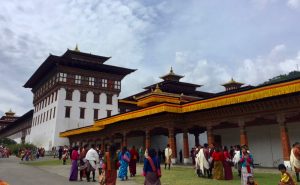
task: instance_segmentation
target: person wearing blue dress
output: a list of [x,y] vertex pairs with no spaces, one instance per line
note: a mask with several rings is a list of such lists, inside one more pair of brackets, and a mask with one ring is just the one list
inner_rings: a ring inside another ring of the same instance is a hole
[[128,151],[126,146],[124,147],[123,147],[121,152],[119,152],[118,157],[119,163],[120,161],[120,166],[119,170],[118,177],[123,181],[128,179],[128,175],[127,175],[129,163],[130,161],[130,157],[131,157],[129,152]]

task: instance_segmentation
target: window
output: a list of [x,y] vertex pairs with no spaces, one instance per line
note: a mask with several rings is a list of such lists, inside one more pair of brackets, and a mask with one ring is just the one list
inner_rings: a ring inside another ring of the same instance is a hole
[[115,81],[114,84],[114,88],[117,89],[121,89],[121,82],[119,81]]
[[67,74],[65,73],[59,73],[59,81],[62,82],[66,82],[67,80]]
[[94,109],[94,120],[97,120],[98,118],[98,114],[99,110],[98,109]]
[[81,84],[81,76],[79,75],[75,75],[75,83],[77,84]]
[[112,104],[112,95],[111,94],[107,94],[107,104]]
[[56,91],[55,94],[55,101],[57,101],[57,97],[58,91]]
[[70,89],[66,89],[66,100],[72,100],[73,90]]
[[51,120],[52,116],[52,107],[50,110],[49,120]]
[[92,77],[87,78],[89,79],[89,84],[90,86],[94,86],[95,84],[95,79],[96,78]]
[[49,95],[47,99],[48,99],[48,105],[49,105],[51,100],[50,97]]
[[46,112],[44,112],[42,118],[43,116],[43,121],[41,122],[45,122],[45,118],[46,116],[45,117]]
[[100,103],[100,99],[99,98],[100,94],[98,93],[94,93],[94,103]]
[[46,119],[47,122],[48,120],[48,118],[49,110],[47,110]]
[[87,92],[85,91],[81,91],[80,94],[80,101],[82,102],[86,102],[86,96]]
[[107,110],[107,117],[111,117],[112,110]]
[[107,87],[107,79],[102,79],[102,87]]
[[53,112],[53,118],[55,118],[55,115],[56,107],[54,107]]
[[71,107],[70,106],[66,106],[65,109],[65,118],[70,118]]
[[51,103],[53,103],[54,97],[54,93],[52,93],[51,96]]
[[85,115],[85,108],[80,108],[80,119],[84,119]]

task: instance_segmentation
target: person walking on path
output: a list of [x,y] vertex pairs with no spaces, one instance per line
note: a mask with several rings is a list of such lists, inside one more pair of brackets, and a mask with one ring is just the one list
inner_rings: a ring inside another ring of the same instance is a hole
[[241,169],[241,184],[243,185],[247,185],[247,182],[248,176],[253,176],[253,159],[252,155],[248,152],[248,150],[247,146],[243,146],[242,149],[241,158],[240,160],[242,168]]
[[121,149],[123,150],[119,152],[118,159],[120,163],[120,167],[118,175],[119,178],[123,181],[128,179],[128,174],[127,176],[128,170],[128,165],[130,161],[130,153],[128,151],[126,146],[125,146]]
[[227,180],[231,180],[233,179],[233,175],[232,168],[233,164],[230,153],[229,152],[227,147],[225,146],[223,151],[224,153],[224,157],[225,159],[223,163],[224,169],[224,179]]
[[167,147],[165,149],[165,170],[168,164],[168,169],[170,170],[171,161],[172,153],[172,149],[171,149],[169,144],[167,144]]
[[143,146],[142,148],[142,146],[140,147],[138,153],[139,151],[139,163],[142,163],[144,159],[143,155],[144,156]]
[[99,177],[103,176],[105,177],[104,184],[109,185],[116,185],[117,173],[119,166],[117,154],[117,150],[115,145],[114,144],[109,147],[109,151],[105,153],[103,163],[101,175]]
[[84,145],[83,148],[82,147],[80,152],[79,159],[79,169],[80,181],[82,181],[82,178],[85,177],[86,177],[86,172],[87,166],[85,156],[86,158],[87,150],[87,145]]
[[131,178],[132,177],[136,175],[136,166],[137,160],[139,155],[135,148],[135,147],[134,145],[130,151],[130,156],[131,156],[129,164],[130,174]]
[[148,151],[148,157],[146,157],[144,161],[143,174],[145,177],[144,185],[161,185],[160,179],[161,175],[160,162],[158,158],[154,149],[150,148]]
[[79,157],[78,148],[79,147],[75,146],[72,151],[71,155],[70,159],[71,157],[72,163],[70,173],[69,181],[77,181],[78,179],[78,162],[77,164]]
[[87,173],[87,181],[90,182],[90,174],[92,171],[93,178],[93,182],[96,182],[95,177],[95,172],[97,168],[97,166],[96,164],[100,163],[99,162],[99,156],[95,149],[95,145],[93,144],[92,144],[90,149],[88,151],[86,155],[87,171],[86,169]]
[[219,180],[223,180],[224,178],[223,168],[224,156],[223,152],[221,151],[219,147],[216,147],[215,150],[212,155],[212,158],[214,162],[213,173],[213,179]]
[[297,143],[293,144],[293,148],[291,149],[290,160],[292,170],[295,172],[297,178],[297,182],[300,182],[299,174],[300,170],[300,143],[296,142]]

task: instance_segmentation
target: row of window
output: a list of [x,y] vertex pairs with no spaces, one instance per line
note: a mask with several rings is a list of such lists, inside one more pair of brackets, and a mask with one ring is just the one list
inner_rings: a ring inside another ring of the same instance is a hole
[[54,102],[57,101],[57,97],[58,91],[54,91],[56,92],[51,93],[51,95],[47,96],[44,100],[40,101],[35,107],[34,112],[37,112],[42,109],[48,105],[49,105]]
[[35,126],[44,122],[48,122],[47,121],[55,118],[55,114],[56,108],[55,106],[52,110],[52,108],[49,110],[48,110],[33,118],[33,122],[32,125]]
[[112,89],[120,90],[121,88],[121,82],[116,80],[112,80],[101,78],[89,77],[87,76],[77,75],[66,73],[58,73],[55,75],[46,82],[36,91],[34,99],[39,97],[47,91],[57,82],[73,83],[78,84],[105,88]]
[[57,76],[57,80],[58,78],[60,82],[68,82],[78,84],[88,85],[91,86],[95,86],[112,89],[121,89],[121,82],[119,81],[110,80],[103,78],[88,77],[88,76],[77,75],[66,73],[58,73]]
[[[71,89],[66,89],[66,100],[73,100],[73,90]],[[80,102],[86,102],[87,91],[80,91]],[[100,103],[100,93],[95,93],[94,91],[93,96],[94,94],[93,101],[95,103]],[[113,95],[109,94],[106,94],[106,103],[108,104],[112,104],[112,101]]]
[[[71,106],[66,106],[65,109],[65,118],[70,118],[71,116]],[[86,108],[80,107],[79,110],[80,108],[80,112],[79,117],[80,119],[84,119],[85,117],[85,112]],[[94,120],[99,119],[99,109],[94,109]],[[110,117],[112,112],[112,110],[107,110],[107,117]]]

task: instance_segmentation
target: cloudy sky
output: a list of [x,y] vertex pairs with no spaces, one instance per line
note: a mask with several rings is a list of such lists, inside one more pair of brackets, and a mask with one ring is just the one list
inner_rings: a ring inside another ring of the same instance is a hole
[[183,81],[205,85],[198,90],[215,92],[223,90],[220,84],[229,81],[231,77],[238,81],[253,85],[261,83],[272,77],[297,69],[297,63],[300,67],[300,0],[229,0],[225,1],[213,0],[168,1],[154,0],[137,1],[133,0],[29,0],[23,1],[12,0],[1,2],[0,13],[0,116],[11,107],[20,116],[32,107],[32,94],[30,90],[22,87],[31,75],[49,54],[62,55],[68,48],[73,49],[77,42],[81,51],[111,57],[107,64],[117,65],[138,70],[123,80],[121,98],[140,91],[143,87],[159,81],[159,76],[167,73],[172,65],[175,72],[184,76]]

